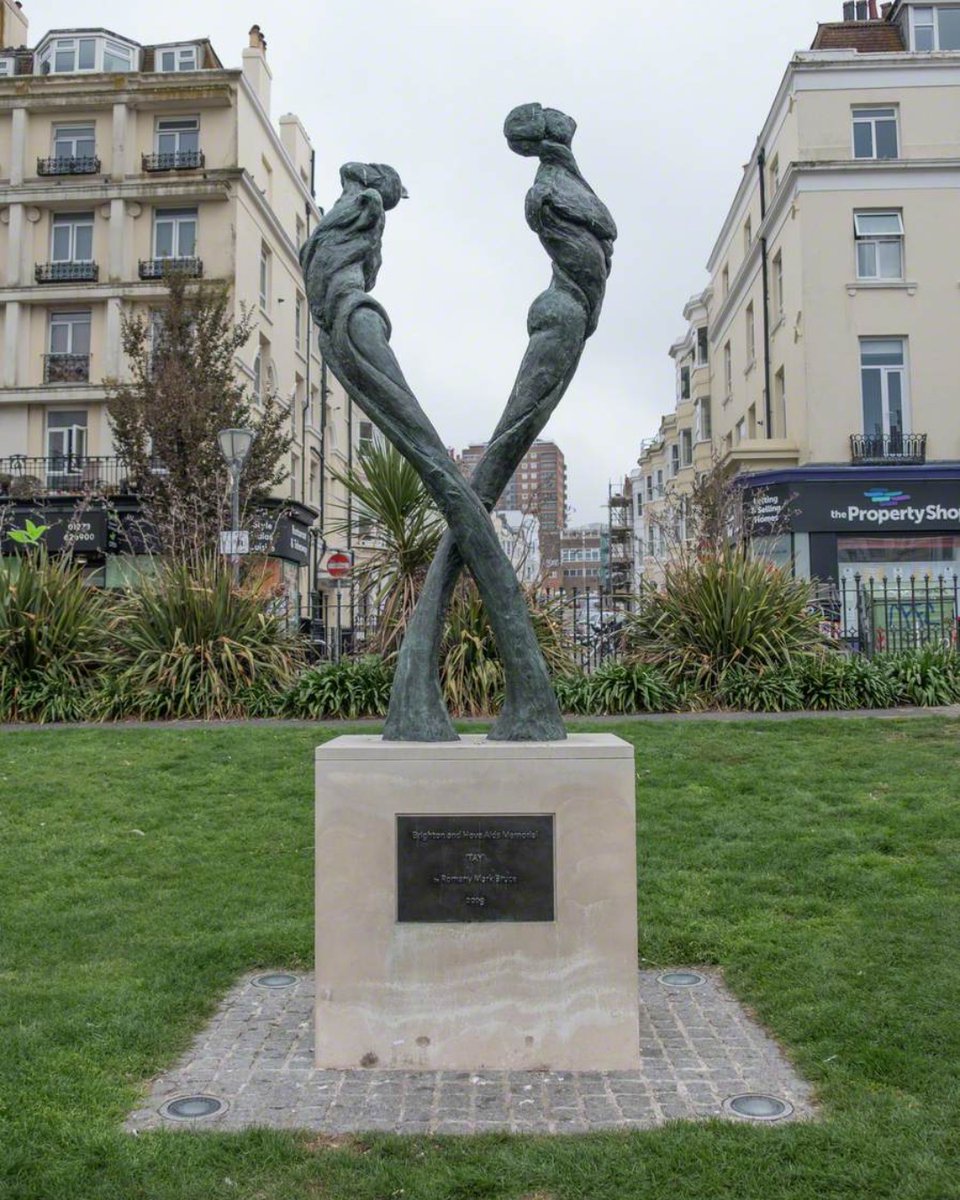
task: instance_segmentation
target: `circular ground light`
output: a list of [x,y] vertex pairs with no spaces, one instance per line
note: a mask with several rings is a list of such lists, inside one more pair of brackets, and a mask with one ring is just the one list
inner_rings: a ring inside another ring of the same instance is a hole
[[793,1114],[793,1106],[786,1101],[769,1095],[750,1093],[726,1099],[723,1103],[723,1110],[743,1119],[765,1121],[777,1121]]
[[295,975],[288,973],[269,973],[255,977],[252,982],[256,986],[272,989],[278,989],[292,986],[298,982],[299,978]]
[[665,986],[676,987],[692,987],[701,985],[706,982],[706,977],[698,972],[690,971],[669,971],[658,975],[658,982]]
[[174,1099],[164,1104],[160,1110],[161,1115],[169,1118],[181,1120],[195,1120],[213,1116],[223,1111],[225,1107],[224,1102],[214,1097],[205,1095],[195,1095]]

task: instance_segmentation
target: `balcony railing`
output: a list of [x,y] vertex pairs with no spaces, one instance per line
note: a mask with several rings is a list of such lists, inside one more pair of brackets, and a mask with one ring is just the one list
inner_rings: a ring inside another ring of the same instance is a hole
[[90,354],[54,353],[44,355],[44,371],[43,380],[45,384],[56,383],[84,383],[89,381],[90,367]]
[[162,153],[142,154],[142,169],[146,172],[161,172],[175,170],[185,170],[200,169],[205,166],[205,158],[203,152],[199,150],[190,150]]
[[37,173],[41,176],[51,176],[85,174],[98,174],[101,169],[101,160],[94,156],[55,156],[46,158],[37,158]]
[[60,262],[39,263],[35,265],[35,279],[37,283],[80,282],[96,282],[98,278],[99,268],[97,263],[92,261],[58,261]]
[[203,271],[202,260],[196,257],[165,257],[139,261],[139,277],[144,280],[157,279],[163,279],[167,274],[180,273],[189,277],[202,277]]
[[110,494],[123,494],[132,490],[129,481],[129,469],[123,460],[117,457],[73,455],[42,457],[16,455],[0,459],[0,496],[13,499],[57,495],[74,495],[89,492],[100,492]]
[[925,461],[927,434],[891,434],[887,435],[850,435],[852,465],[922,465]]

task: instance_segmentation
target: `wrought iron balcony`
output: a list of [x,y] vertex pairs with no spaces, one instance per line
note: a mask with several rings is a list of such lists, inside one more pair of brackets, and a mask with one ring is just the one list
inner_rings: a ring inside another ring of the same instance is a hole
[[99,269],[98,263],[91,261],[59,261],[35,264],[35,279],[37,283],[80,282],[97,282]]
[[[107,495],[133,495],[139,491],[130,467],[120,456],[65,455],[41,457],[14,455],[0,458],[0,498],[23,499],[46,496],[97,493]],[[163,468],[156,462],[149,466],[150,474],[163,474]]]
[[190,170],[203,168],[205,164],[205,158],[203,152],[199,150],[186,150],[184,151],[146,154],[142,154],[142,169],[146,172],[161,172],[175,170]]
[[139,261],[139,277],[144,280],[161,279],[171,273],[180,273],[186,276],[200,278],[203,273],[203,267],[202,260],[196,257],[165,257]]
[[58,383],[84,383],[89,382],[90,354],[54,353],[44,355],[44,371],[43,380],[45,384]]
[[908,434],[897,433],[886,435],[851,435],[851,465],[921,465],[925,462],[926,434]]
[[46,158],[37,158],[37,173],[41,176],[51,176],[85,174],[98,174],[101,169],[101,160],[94,156],[55,156]]

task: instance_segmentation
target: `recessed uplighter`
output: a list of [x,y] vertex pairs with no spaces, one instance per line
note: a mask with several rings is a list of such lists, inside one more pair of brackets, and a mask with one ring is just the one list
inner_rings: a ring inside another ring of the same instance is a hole
[[700,985],[706,982],[706,977],[698,972],[688,971],[667,971],[658,976],[658,982],[666,986],[675,987],[692,987]]
[[255,986],[271,989],[278,989],[292,986],[299,981],[297,976],[289,973],[269,973],[255,977],[252,981]]
[[724,1110],[738,1117],[751,1120],[774,1121],[790,1116],[794,1111],[792,1106],[786,1101],[769,1095],[754,1093],[748,1093],[726,1099],[723,1103]]
[[223,1102],[215,1097],[204,1095],[194,1095],[169,1101],[162,1106],[160,1110],[161,1115],[169,1118],[181,1120],[194,1120],[212,1116],[222,1111],[225,1107]]

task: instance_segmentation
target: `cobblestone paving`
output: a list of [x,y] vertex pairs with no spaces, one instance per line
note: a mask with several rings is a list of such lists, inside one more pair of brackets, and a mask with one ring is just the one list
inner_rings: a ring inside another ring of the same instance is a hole
[[[676,1118],[693,1119],[723,1116],[723,1101],[739,1094],[759,1092],[788,1101],[794,1107],[793,1119],[814,1116],[810,1088],[793,1070],[776,1044],[745,1012],[713,973],[696,987],[669,987],[657,981],[657,972],[640,972],[642,1069],[635,1072],[417,1072],[374,1070],[319,1070],[312,1065],[313,975],[305,975],[288,988],[267,989],[245,977],[223,1000],[215,1016],[180,1062],[168,1073],[155,1080],[144,1103],[125,1123],[130,1132],[159,1128],[236,1130],[256,1126],[309,1129],[328,1134],[371,1132],[466,1134],[505,1130],[520,1133],[576,1133],[602,1129],[650,1128]],[[161,1107],[175,1098],[200,1094],[217,1098],[226,1106],[213,1116],[191,1121],[161,1116]]]

